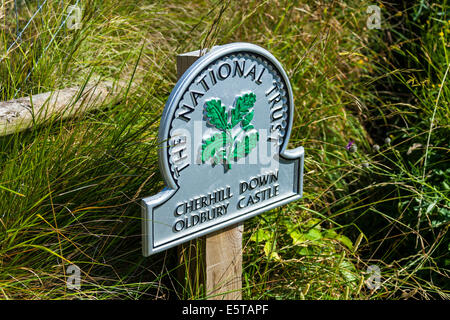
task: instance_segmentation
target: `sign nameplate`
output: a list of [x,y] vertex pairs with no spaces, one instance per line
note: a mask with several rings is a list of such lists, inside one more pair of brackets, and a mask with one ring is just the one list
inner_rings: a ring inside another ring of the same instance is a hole
[[246,43],[234,43],[214,48],[195,62],[178,81],[165,106],[159,130],[159,166],[167,187],[157,195],[142,199],[143,255],[147,256],[226,227],[302,197],[304,151],[302,147],[291,150],[287,150],[294,112],[292,90],[287,75],[275,57],[261,47]]

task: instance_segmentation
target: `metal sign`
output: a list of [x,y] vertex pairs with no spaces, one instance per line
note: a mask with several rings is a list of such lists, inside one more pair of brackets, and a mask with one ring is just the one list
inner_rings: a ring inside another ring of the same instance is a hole
[[167,187],[158,194],[142,200],[143,254],[147,256],[231,225],[300,198],[302,194],[303,163],[304,151],[302,147],[291,150],[286,150],[292,126],[294,107],[291,87],[287,75],[275,57],[261,47],[246,43],[235,43],[216,47],[195,62],[178,81],[165,106],[159,130],[159,165]]

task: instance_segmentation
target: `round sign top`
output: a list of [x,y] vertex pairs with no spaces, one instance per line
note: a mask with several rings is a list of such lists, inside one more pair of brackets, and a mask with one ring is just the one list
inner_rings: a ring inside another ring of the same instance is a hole
[[[289,158],[285,151],[288,143],[293,120],[293,99],[291,86],[286,73],[276,58],[264,48],[248,43],[233,43],[216,47],[193,63],[179,80],[169,97],[162,116],[158,138],[161,145],[159,152],[159,166],[167,186],[172,189],[178,189],[180,179],[185,175],[192,180],[193,177],[215,179],[221,179],[230,175],[238,175],[246,170],[245,166],[235,170],[238,163],[255,154],[261,143],[268,143],[282,156]],[[224,166],[222,171],[213,168]]]

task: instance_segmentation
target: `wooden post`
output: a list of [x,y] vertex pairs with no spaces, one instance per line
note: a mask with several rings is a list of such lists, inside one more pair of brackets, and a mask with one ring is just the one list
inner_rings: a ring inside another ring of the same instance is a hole
[[218,300],[241,300],[242,298],[242,243],[242,236],[244,228],[243,223],[241,223],[218,231],[206,236],[206,291],[209,299]]
[[[241,290],[242,286],[242,244],[243,222],[239,224],[217,231],[209,235],[191,241],[178,247],[179,262],[183,267],[179,269],[179,278],[182,286],[185,288],[187,295],[197,297],[205,294],[207,299],[216,300],[238,300],[242,299],[242,294]],[[183,74],[201,55],[200,50],[177,55],[177,74],[179,79]]]

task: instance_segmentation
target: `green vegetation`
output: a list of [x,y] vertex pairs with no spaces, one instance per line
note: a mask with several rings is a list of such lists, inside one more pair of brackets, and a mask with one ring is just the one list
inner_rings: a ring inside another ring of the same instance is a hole
[[[82,28],[74,31],[61,26],[67,5],[77,1],[48,1],[11,50],[7,50],[17,37],[13,0],[0,2],[0,99],[5,100],[99,80],[126,81],[129,85],[101,108],[63,121],[56,117],[30,130],[0,138],[0,298],[5,299],[146,299],[205,298],[177,285],[178,266],[176,249],[145,258],[141,254],[141,230],[139,198],[157,193],[164,186],[157,169],[157,131],[164,104],[176,81],[175,54],[236,41],[252,42],[265,48],[278,58],[291,79],[296,107],[290,147],[305,146],[304,198],[245,222],[243,274],[243,297],[247,299],[448,299],[450,295],[449,194],[449,47],[450,21],[448,0],[430,4],[426,0],[393,5],[379,2],[382,15],[381,30],[367,28],[369,1],[282,1],[205,1],[83,0]],[[67,266],[77,264],[82,272],[81,291],[66,288]],[[20,30],[38,8],[38,1],[24,1],[18,9]],[[381,287],[376,290],[367,286],[368,266],[377,265],[381,271]]]

